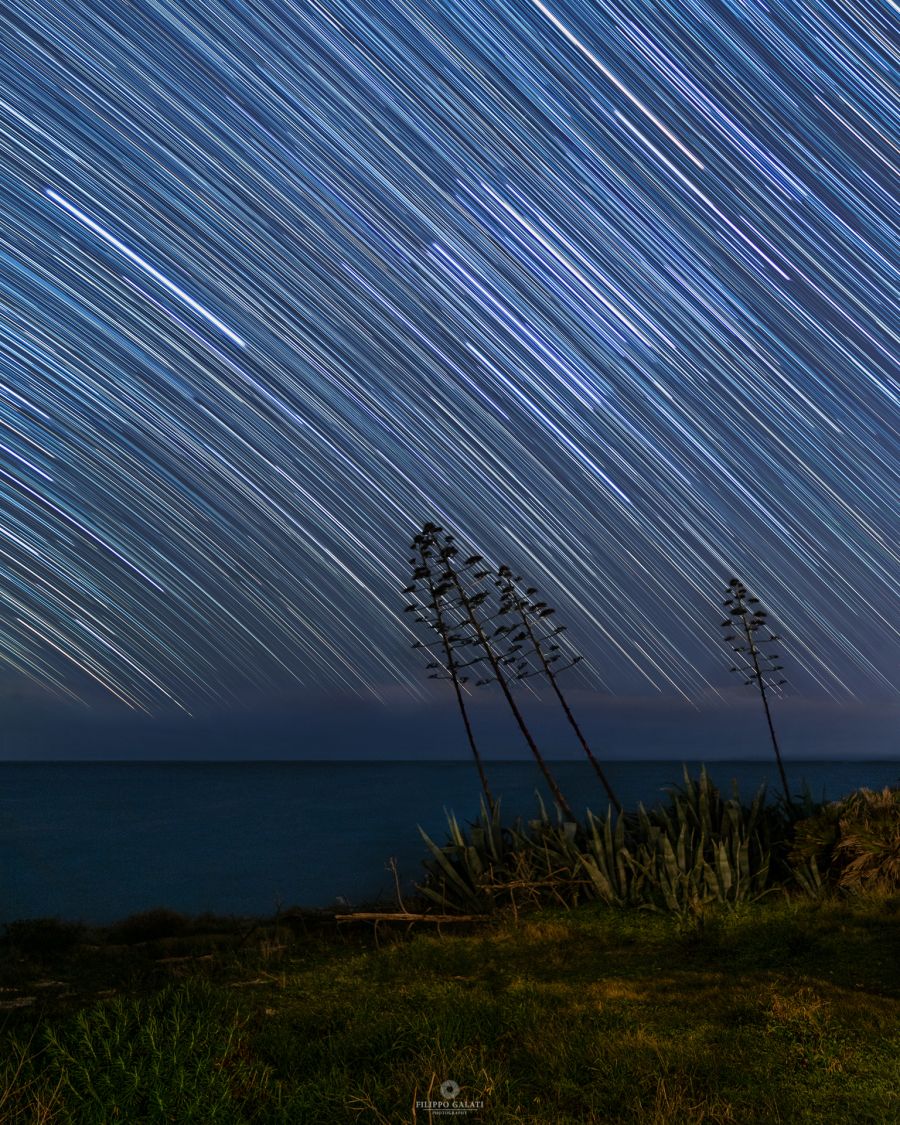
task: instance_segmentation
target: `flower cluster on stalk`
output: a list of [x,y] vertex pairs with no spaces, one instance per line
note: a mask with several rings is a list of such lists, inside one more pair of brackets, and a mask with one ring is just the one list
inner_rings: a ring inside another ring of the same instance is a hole
[[768,621],[768,612],[761,607],[759,598],[750,595],[746,587],[735,577],[728,584],[728,595],[722,604],[730,616],[720,624],[725,631],[723,641],[729,645],[736,659],[729,671],[743,676],[745,686],[760,685],[778,694],[782,694],[781,690],[787,681],[777,674],[783,672],[783,665],[776,663],[781,657],[769,647],[783,639],[771,631]]

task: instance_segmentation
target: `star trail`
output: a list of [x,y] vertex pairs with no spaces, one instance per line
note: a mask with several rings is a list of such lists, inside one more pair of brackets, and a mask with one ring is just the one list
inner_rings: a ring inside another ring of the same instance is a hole
[[898,436],[896,215],[898,34],[891,7],[866,1],[542,0],[150,2],[15,3],[3,8],[0,80],[0,652],[5,676],[76,703],[109,697],[139,712],[233,707],[267,693],[427,697],[402,610],[409,540],[426,518],[441,521],[495,562],[511,562],[556,606],[584,660],[581,684],[625,696],[657,692],[691,700],[731,687],[717,631],[723,584],[737,573],[780,623],[792,691],[841,699],[879,697],[898,691]]

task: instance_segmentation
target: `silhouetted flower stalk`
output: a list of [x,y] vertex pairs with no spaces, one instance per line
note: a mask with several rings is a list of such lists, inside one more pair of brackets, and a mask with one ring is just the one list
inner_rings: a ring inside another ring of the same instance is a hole
[[[464,700],[462,686],[469,678],[459,673],[464,666],[457,658],[457,650],[464,641],[455,630],[449,595],[454,592],[454,587],[446,581],[435,581],[434,565],[438,560],[445,569],[445,561],[438,558],[441,547],[438,538],[441,528],[426,522],[421,533],[416,535],[411,546],[416,553],[409,561],[414,568],[412,582],[402,593],[416,596],[417,601],[404,606],[404,612],[415,613],[416,622],[427,626],[439,637],[432,645],[416,641],[412,647],[427,650],[437,647],[442,653],[446,677],[452,681],[458,706],[489,809],[493,812],[495,805],[488,783],[482,758],[478,749]],[[432,661],[427,666],[429,670],[442,668],[439,661]],[[430,678],[442,678],[441,671],[430,671]]]
[[497,682],[520,730],[548,785],[555,802],[567,819],[574,820],[573,814],[543,756],[511,692],[511,680],[504,670],[503,661],[507,654],[500,650],[489,635],[493,619],[487,605],[489,594],[483,584],[492,572],[485,568],[482,556],[472,555],[457,563],[459,551],[452,536],[433,524],[425,524],[422,534],[429,537],[434,545],[436,570],[438,561],[443,569],[436,576],[436,593],[445,599],[451,589],[455,594],[449,605],[452,619],[444,612],[452,627],[448,637],[451,647],[467,649],[475,654],[456,665],[461,669],[484,663],[489,667],[491,674],[479,683]]
[[[558,684],[558,674],[574,666],[583,659],[580,655],[572,654],[566,663],[559,663],[567,658],[557,640],[567,627],[558,625],[546,631],[545,623],[556,611],[545,602],[531,600],[539,591],[533,587],[521,588],[522,577],[514,574],[509,566],[503,565],[497,570],[496,583],[500,596],[500,615],[512,614],[518,623],[513,626],[500,626],[497,632],[510,635],[511,647],[503,663],[515,666],[515,679],[523,680],[539,674],[545,675],[584,751],[614,807],[621,813],[622,806],[598,760],[593,753]],[[527,660],[519,660],[520,645],[527,641],[537,662],[537,668],[529,667]]]
[[[738,658],[738,663],[730,669],[745,676],[745,686],[757,686],[761,698],[788,808],[793,808],[793,803],[769,704],[769,692],[779,690],[786,680],[774,678],[774,674],[782,671],[783,666],[774,662],[779,656],[766,647],[781,638],[770,631],[767,621],[767,611],[760,607],[758,598],[749,595],[747,588],[735,577],[728,582],[728,596],[723,603],[729,613],[729,619],[721,623],[722,627],[735,632],[727,632],[724,638]],[[769,636],[760,635],[765,628]]]
[[[452,566],[456,548],[452,546],[452,537],[448,537],[450,545],[444,552],[448,570],[441,577],[453,583],[458,595],[458,608],[469,631],[469,641],[483,653],[468,663],[475,664],[485,661],[493,674],[478,683],[497,683],[530,750],[541,771],[562,814],[570,820],[574,820],[575,816],[538,747],[511,690],[511,677],[506,675],[504,668],[508,654],[496,646],[492,637],[488,637],[488,630],[493,619],[481,610],[487,599],[487,594],[482,587],[472,591],[462,584],[462,576],[468,568],[479,566],[485,561],[480,555],[471,555],[460,568]],[[472,577],[479,582],[489,575],[490,570],[478,570]]]

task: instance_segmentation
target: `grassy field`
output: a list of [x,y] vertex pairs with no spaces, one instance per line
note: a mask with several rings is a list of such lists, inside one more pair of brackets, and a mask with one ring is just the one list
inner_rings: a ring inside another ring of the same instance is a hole
[[[701,926],[639,911],[620,912],[596,906],[500,920],[481,929],[433,928],[349,927],[301,916],[252,928],[151,916],[100,934],[49,926],[14,926],[0,954],[0,1059],[6,1060],[0,1100],[1,1122],[151,1123],[282,1122],[286,1125],[463,1121],[538,1123],[816,1123],[900,1123],[900,899],[821,903],[776,901],[707,916]],[[483,1108],[453,1119],[416,1106],[417,1101],[440,1100],[439,1086],[449,1078],[461,1086],[454,1103],[482,1101]]]

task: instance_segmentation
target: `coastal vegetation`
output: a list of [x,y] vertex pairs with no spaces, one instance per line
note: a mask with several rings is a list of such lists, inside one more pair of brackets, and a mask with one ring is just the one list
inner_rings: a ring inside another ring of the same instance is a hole
[[505,826],[496,806],[491,815],[484,807],[477,822],[464,831],[454,816],[449,817],[450,842],[440,847],[423,833],[431,855],[425,864],[427,876],[420,890],[442,908],[485,912],[501,906],[572,905],[593,899],[615,907],[629,906],[698,915],[713,903],[730,904],[753,901],[791,878],[788,856],[792,821],[783,808],[765,804],[765,791],[761,789],[747,807],[735,796],[725,800],[704,769],[696,781],[685,770],[683,787],[672,789],[669,803],[628,815],[611,811],[604,817],[588,813],[585,824],[549,815],[542,804],[538,818]]
[[[567,627],[551,620],[557,611],[507,563],[493,568],[480,553],[462,552],[455,535],[429,520],[411,542],[411,580],[401,593],[409,599],[402,609],[425,631],[428,640],[416,639],[412,646],[428,654],[429,679],[450,679],[480,779],[488,811],[493,820],[495,804],[465,698],[471,670],[479,672],[474,686],[497,685],[548,786],[556,809],[568,823],[575,820],[570,806],[539,747],[512,690],[522,682],[538,678],[545,680],[605,791],[606,800],[622,816],[624,809],[563,693],[559,674],[582,661],[563,637]],[[786,813],[796,815],[770,704],[771,697],[781,695],[785,682],[780,657],[770,647],[782,639],[772,631],[767,611],[738,578],[729,579],[723,606],[728,615],[721,624],[734,661],[730,670],[758,690],[781,782]]]
[[462,828],[454,815],[448,816],[449,840],[441,846],[422,833],[430,853],[420,892],[441,910],[487,913],[506,907],[514,910],[555,905],[566,908],[590,901],[702,919],[710,909],[754,902],[777,893],[820,898],[835,890],[846,894],[900,894],[900,786],[877,792],[861,789],[836,802],[817,804],[807,794],[801,802],[766,804],[764,788],[745,806],[736,793],[726,800],[705,771],[693,780],[685,769],[683,786],[672,788],[668,802],[630,814],[587,815],[585,824],[549,816],[542,804],[537,818],[504,826],[497,807],[490,813],[483,807],[477,822]]
[[391,912],[288,911],[268,920],[189,918],[161,908],[101,929],[42,919],[7,924],[0,948],[0,1121],[13,1123],[204,1122],[242,1123],[424,1122],[448,1080],[460,1100],[483,1104],[470,1119],[498,1123],[747,1123],[888,1123],[900,1119],[896,1074],[900,1065],[900,788],[859,792],[825,806],[767,805],[759,793],[749,807],[719,794],[705,773],[673,790],[668,805],[635,814],[588,818],[587,828],[545,812],[524,827],[502,828],[498,804],[464,829],[452,820],[450,844],[433,844],[419,897]]
[[[762,789],[745,805],[737,792],[725,799],[705,771],[670,790],[668,802],[649,809],[624,810],[562,691],[558,675],[581,660],[564,641],[565,627],[554,622],[555,610],[507,564],[492,568],[481,554],[461,551],[454,535],[427,521],[412,542],[412,578],[403,593],[409,600],[404,609],[429,636],[413,645],[430,653],[429,676],[451,680],[485,794],[479,817],[466,827],[450,814],[447,841],[441,845],[422,833],[428,852],[420,893],[439,911],[484,914],[503,907],[573,906],[588,901],[699,916],[713,904],[728,905],[755,901],[781,887],[817,897],[833,886],[897,888],[899,814],[896,789],[877,796],[862,790],[842,805],[825,805],[791,792],[770,704],[786,684],[768,613],[737,577],[727,582],[723,639],[735,660],[730,669],[758,691],[782,786],[780,799],[768,802]],[[464,695],[473,669],[478,671],[475,687],[497,684],[553,795],[554,816],[541,804],[537,818],[505,820],[489,786]],[[516,685],[536,677],[548,684],[602,785],[608,812],[577,821],[512,692]]]

